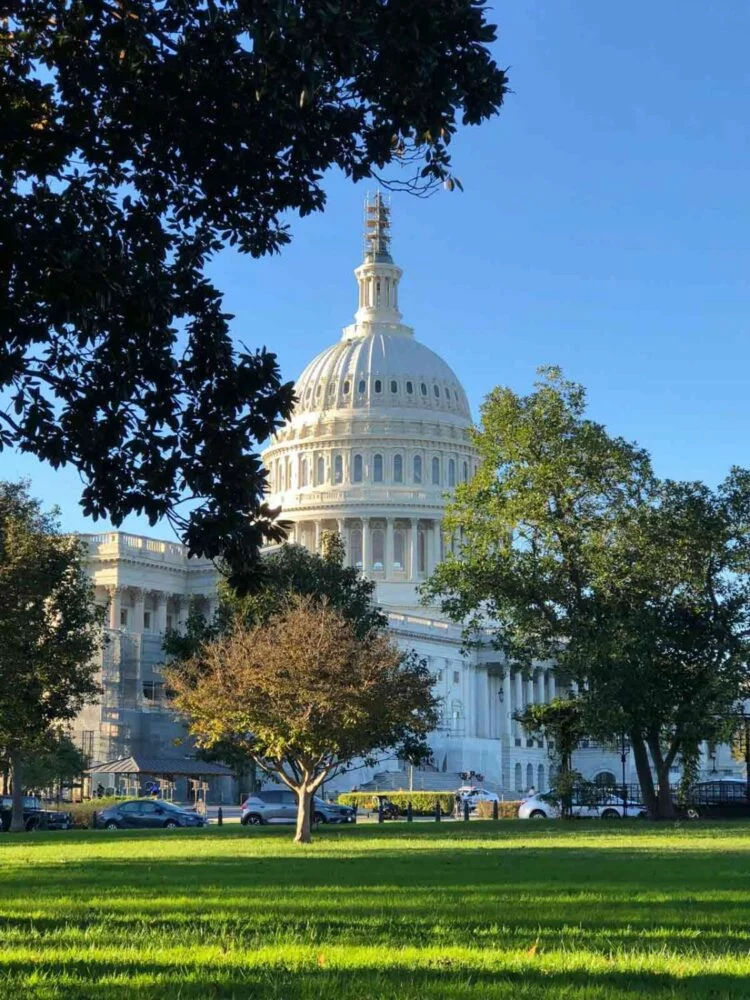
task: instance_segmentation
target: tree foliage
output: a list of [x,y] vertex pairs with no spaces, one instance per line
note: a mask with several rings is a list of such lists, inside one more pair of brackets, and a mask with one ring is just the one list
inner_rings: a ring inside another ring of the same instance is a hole
[[551,702],[530,704],[515,716],[527,734],[534,738],[546,738],[552,746],[548,753],[555,766],[555,774],[549,785],[560,802],[563,816],[569,816],[571,811],[571,795],[576,781],[580,778],[573,769],[572,756],[586,734],[583,703],[577,698],[555,698]]
[[736,469],[716,491],[700,484],[656,480],[647,453],[585,418],[585,393],[552,368],[530,396],[520,397],[508,389],[495,389],[482,408],[482,425],[474,437],[483,462],[473,482],[459,487],[447,522],[463,534],[462,555],[441,565],[425,590],[456,620],[467,620],[470,636],[488,632],[511,663],[527,669],[535,660],[555,659],[562,674],[579,686],[588,735],[607,741],[626,733],[631,742],[644,801],[652,816],[672,815],[669,772],[681,755],[690,760],[700,740],[722,738],[747,677],[750,600],[748,530],[750,507],[750,474]]
[[53,729],[45,735],[34,750],[26,755],[23,765],[23,783],[25,792],[40,792],[52,789],[56,786],[67,786],[79,780],[87,767],[89,762],[82,752],[65,733]]
[[426,737],[436,722],[436,703],[432,691],[432,677],[424,663],[398,649],[384,629],[374,628],[364,634],[340,611],[325,602],[297,595],[268,620],[249,628],[239,623],[229,635],[203,645],[193,660],[167,671],[176,707],[188,716],[192,736],[204,747],[227,741],[242,749],[265,771],[275,776],[296,792],[299,800],[297,841],[310,840],[310,807],[312,796],[324,781],[347,769],[355,758],[373,759],[380,752],[401,752],[415,758],[427,755]]
[[29,753],[36,752],[53,727],[75,717],[87,699],[93,698],[98,690],[94,680],[96,668],[93,658],[101,638],[101,612],[95,608],[93,590],[84,567],[85,554],[79,540],[59,534],[54,515],[43,512],[39,502],[30,497],[25,483],[0,483],[0,746],[12,764],[14,792],[14,828],[19,817],[22,759]]
[[507,80],[488,54],[495,32],[478,0],[311,0],[226,0],[220,4],[206,0],[29,0],[0,9],[0,114],[4,126],[0,176],[0,388],[12,398],[13,408],[0,412],[0,446],[17,446],[56,466],[72,462],[84,476],[83,510],[118,525],[131,511],[171,520],[193,553],[225,557],[231,566],[252,566],[260,542],[283,537],[262,500],[265,477],[255,447],[291,412],[292,386],[281,382],[275,356],[264,349],[235,351],[220,291],[206,275],[206,265],[226,243],[253,257],[276,252],[289,241],[288,215],[324,209],[323,175],[334,165],[354,180],[375,176],[393,162],[409,165],[398,184],[423,192],[440,181],[452,186],[448,145],[459,124],[478,124],[499,111]]

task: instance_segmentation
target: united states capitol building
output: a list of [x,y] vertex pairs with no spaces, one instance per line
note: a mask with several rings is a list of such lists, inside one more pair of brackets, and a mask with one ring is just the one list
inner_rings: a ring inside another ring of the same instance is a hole
[[[455,542],[442,529],[443,514],[453,488],[473,475],[478,461],[470,436],[473,417],[458,375],[403,322],[399,302],[402,272],[391,257],[388,208],[378,195],[366,205],[364,261],[356,269],[357,311],[337,342],[321,351],[306,367],[296,383],[298,402],[293,416],[262,453],[269,476],[269,502],[292,524],[289,541],[319,552],[324,531],[337,531],[344,538],[347,561],[376,582],[377,600],[387,614],[394,637],[406,649],[415,649],[429,664],[442,705],[440,722],[430,741],[433,753],[431,766],[407,777],[404,763],[389,759],[373,770],[358,769],[341,780],[349,787],[376,780],[380,787],[456,788],[461,771],[483,774],[485,785],[511,798],[530,787],[548,788],[550,763],[546,742],[528,739],[513,715],[531,703],[548,701],[560,693],[553,665],[541,665],[529,675],[509,669],[491,648],[462,652],[461,629],[419,603],[418,588]],[[107,607],[109,640],[102,655],[102,699],[85,710],[76,722],[75,737],[94,763],[104,762],[136,752],[153,757],[174,753],[174,740],[184,731],[166,704],[161,670],[163,630],[182,627],[192,604],[210,616],[215,610],[217,575],[211,562],[188,558],[183,545],[117,532],[88,536],[90,569],[99,602]],[[585,745],[576,755],[574,766],[590,779],[608,773],[621,781],[621,755]],[[733,769],[727,747],[710,764],[720,770]],[[637,780],[629,753],[625,762],[627,781]]]

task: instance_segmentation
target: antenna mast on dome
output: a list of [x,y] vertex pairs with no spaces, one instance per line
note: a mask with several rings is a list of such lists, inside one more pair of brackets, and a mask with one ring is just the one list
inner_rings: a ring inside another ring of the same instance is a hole
[[390,206],[378,190],[372,198],[368,195],[365,201],[365,216],[364,253],[366,262],[381,263],[392,263],[392,258],[390,252]]

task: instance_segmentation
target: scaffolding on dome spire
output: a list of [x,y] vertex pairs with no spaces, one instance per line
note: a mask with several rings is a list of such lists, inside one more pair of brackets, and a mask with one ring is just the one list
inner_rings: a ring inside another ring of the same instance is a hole
[[365,261],[372,263],[393,263],[390,251],[390,205],[386,203],[381,193],[377,191],[373,197],[367,196],[365,202],[365,217],[364,250]]

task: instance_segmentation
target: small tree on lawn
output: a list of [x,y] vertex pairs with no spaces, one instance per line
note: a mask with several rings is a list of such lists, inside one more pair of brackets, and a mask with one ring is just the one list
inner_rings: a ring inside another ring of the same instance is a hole
[[94,605],[93,589],[85,571],[82,542],[59,534],[54,516],[43,512],[40,503],[29,496],[25,483],[0,483],[0,746],[10,763],[13,785],[12,831],[23,830],[23,759],[36,751],[52,727],[75,717],[85,702],[96,695],[94,654],[100,641],[102,613]]
[[433,680],[424,662],[400,650],[381,627],[360,634],[355,623],[328,603],[296,595],[271,619],[250,628],[239,622],[231,633],[203,645],[195,658],[167,670],[176,705],[189,719],[191,733],[200,745],[210,747],[222,741],[243,749],[264,770],[294,790],[299,801],[296,842],[310,842],[311,799],[323,782],[346,770],[356,757],[374,761],[380,753],[397,753],[417,759],[428,755],[426,737],[437,722],[437,702],[432,693]]
[[569,817],[571,812],[571,799],[575,775],[572,765],[572,754],[578,747],[586,734],[584,726],[583,707],[580,701],[576,699],[555,698],[548,704],[531,704],[515,716],[529,736],[536,738],[546,737],[553,747],[548,753],[556,768],[555,779],[549,783],[553,792],[560,801],[563,817]]

